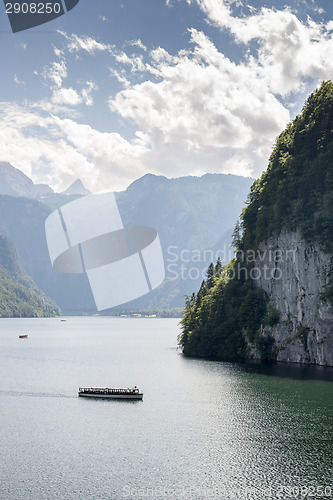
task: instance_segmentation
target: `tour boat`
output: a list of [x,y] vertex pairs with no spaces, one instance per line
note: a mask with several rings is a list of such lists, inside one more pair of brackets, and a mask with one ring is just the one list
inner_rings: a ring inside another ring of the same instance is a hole
[[128,399],[143,400],[143,393],[139,391],[139,390],[136,386],[131,388],[101,388],[89,387],[91,388],[84,387],[80,387],[78,393],[79,396],[84,397],[105,398],[110,399]]
[[23,335],[19,335],[19,338],[28,338],[28,334],[21,334]]

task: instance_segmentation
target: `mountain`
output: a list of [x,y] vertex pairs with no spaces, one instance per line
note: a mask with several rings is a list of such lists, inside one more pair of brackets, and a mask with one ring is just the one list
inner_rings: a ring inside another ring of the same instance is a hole
[[231,247],[232,231],[231,229],[224,233],[222,237],[212,246],[202,251],[177,248],[173,246],[168,247],[165,253],[166,278],[162,284],[148,295],[136,300],[120,308],[121,310],[128,309],[142,309],[154,311],[162,309],[176,309],[182,311],[184,304],[184,296],[191,295],[194,289],[198,289],[206,275],[207,269],[210,263],[220,258],[222,264],[226,264],[235,253]]
[[37,196],[34,197],[34,198],[50,207],[53,210],[57,209],[66,204],[82,196],[86,195],[91,194],[84,186],[81,180],[77,179],[64,191],[60,193],[47,193],[41,193]]
[[50,187],[45,184],[34,184],[34,182],[22,172],[18,169],[14,167],[8,162],[0,162],[0,194],[4,194],[14,196],[21,196],[34,197],[40,194],[52,193],[54,191]]
[[158,231],[163,248],[167,250],[170,246],[176,246],[178,255],[182,249],[202,251],[214,245],[219,236],[234,226],[242,206],[245,201],[253,179],[233,175],[217,174],[207,174],[200,177],[189,176],[171,179],[151,174],[147,174],[133,183],[123,192],[118,194],[117,199],[118,206],[125,225],[135,224],[152,226]]
[[182,332],[180,340],[185,355],[225,360],[253,359],[308,363],[333,367],[333,123],[333,83],[329,80],[310,96],[302,112],[277,139],[267,170],[252,186],[247,204],[234,231],[234,243],[237,249],[236,258],[222,269],[210,265],[207,277],[199,292],[187,298],[182,323]]
[[[173,307],[182,307],[184,295],[197,283],[201,282],[201,277],[209,263],[209,258],[203,256],[204,250],[213,248],[218,233],[223,234],[229,230],[226,247],[230,245],[230,232],[248,192],[252,179],[221,174],[209,175],[201,177],[184,177],[176,180],[153,175],[147,175],[131,184],[125,191],[116,194],[119,209],[124,225],[147,225],[156,228],[159,233],[164,253],[168,280],[158,289],[136,301],[122,306],[129,309],[153,307],[158,309]],[[41,197],[40,201],[20,197],[0,196],[0,231],[10,239],[15,245],[24,268],[42,290],[55,300],[65,313],[73,314],[96,311],[93,299],[86,276],[58,273],[52,269],[47,248],[44,224],[51,211],[80,196],[52,193]],[[179,270],[183,264],[189,269],[194,268],[190,277],[183,278]],[[198,274],[197,281],[193,281],[194,273]],[[175,281],[175,271],[179,276]],[[224,217],[218,216],[222,212]]]
[[84,196],[90,194],[91,194],[84,186],[81,180],[79,178],[75,181],[64,191],[60,194],[71,195],[80,195]]
[[[196,285],[201,283],[209,263],[220,255],[225,264],[230,258],[230,248],[232,228],[244,203],[253,179],[223,174],[207,174],[200,177],[189,176],[171,179],[151,174],[147,174],[131,184],[126,191],[117,194],[117,202],[124,225],[147,225],[155,228],[158,232],[164,256],[166,275],[166,279],[158,288],[147,295],[123,306],[126,309],[162,309],[183,307],[184,295],[188,294]],[[216,247],[217,234],[224,234],[220,247]],[[226,253],[224,258],[222,252]]]
[[40,288],[60,306],[64,313],[73,314],[79,314],[84,311],[95,312],[95,306],[86,275],[79,275],[58,273],[52,268],[48,252],[45,233],[45,221],[52,210],[44,204],[36,200],[25,198],[6,196],[0,196],[0,232],[13,242],[17,250],[18,255],[24,269],[33,279]]
[[23,269],[14,246],[6,237],[0,234],[0,317],[46,317],[59,315],[61,311],[55,303],[41,291]]
[[44,203],[54,210],[55,209],[79,197],[90,193],[83,185],[80,179],[77,180],[62,193],[55,193],[53,189],[46,184],[36,184],[27,176],[24,173],[7,162],[0,162],[0,195],[8,195],[18,197],[24,197],[34,199]]

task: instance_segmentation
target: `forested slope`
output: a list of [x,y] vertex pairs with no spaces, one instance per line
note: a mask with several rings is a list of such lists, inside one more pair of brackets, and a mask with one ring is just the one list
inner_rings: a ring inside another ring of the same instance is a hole
[[[277,359],[328,364],[333,356],[332,286],[333,212],[333,83],[329,80],[310,96],[301,113],[278,138],[266,172],[252,185],[246,206],[234,231],[235,258],[225,267],[210,265],[206,278],[198,292],[187,298],[182,321],[182,331],[179,341],[185,355],[225,360],[237,360],[257,357],[263,360],[273,360]],[[307,310],[305,305],[311,303],[312,311]],[[288,251],[293,257],[286,258]],[[273,257],[268,259],[269,251]],[[267,270],[262,264],[265,260]]]
[[40,290],[32,279],[26,274],[21,265],[14,246],[5,236],[0,235],[0,317],[39,317],[59,315],[61,311],[55,303]]

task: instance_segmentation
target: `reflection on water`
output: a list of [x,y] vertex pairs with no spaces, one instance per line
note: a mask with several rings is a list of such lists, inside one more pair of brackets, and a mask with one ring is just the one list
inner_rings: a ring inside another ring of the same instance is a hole
[[333,382],[333,367],[326,367],[309,365],[282,363],[261,363],[256,361],[252,361],[243,365],[239,365],[239,369],[243,370],[249,373],[255,373],[277,377],[288,378],[300,380],[320,380]]
[[[165,319],[68,318],[64,323],[60,319],[38,320],[2,320],[0,338],[0,443],[0,499],[16,500],[156,498],[226,499],[331,498],[333,451],[333,390],[331,369],[285,365],[232,364],[185,358],[174,348],[178,331],[177,320]],[[78,386],[137,386],[144,391],[144,400],[128,402],[77,398]],[[17,331],[29,331],[29,339],[24,343],[17,338]]]

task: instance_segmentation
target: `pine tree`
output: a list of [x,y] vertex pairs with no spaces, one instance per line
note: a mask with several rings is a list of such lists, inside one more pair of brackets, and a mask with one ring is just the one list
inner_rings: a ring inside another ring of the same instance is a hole
[[211,263],[208,268],[206,274],[206,285],[208,290],[210,289],[214,286],[215,282],[215,268],[213,263]]

